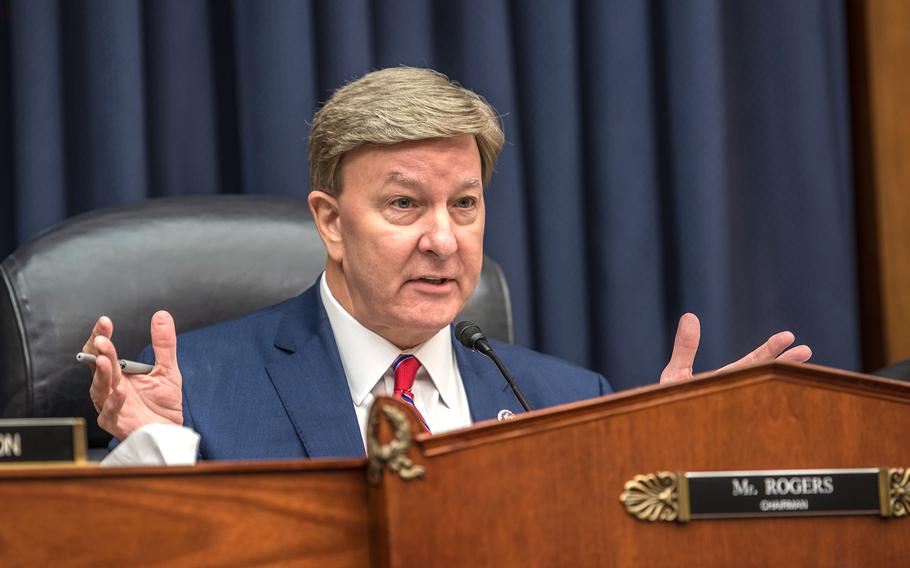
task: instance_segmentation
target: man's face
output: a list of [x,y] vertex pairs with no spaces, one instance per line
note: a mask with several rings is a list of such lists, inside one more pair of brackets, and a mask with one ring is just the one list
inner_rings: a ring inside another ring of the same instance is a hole
[[[474,136],[465,135],[455,138],[435,139],[384,146],[361,147],[346,154],[342,164],[343,189],[336,198],[327,197],[327,203],[334,201],[335,214],[327,212],[324,235],[329,255],[328,277],[330,287],[338,300],[361,324],[403,348],[423,342],[452,321],[475,289],[482,266],[482,246],[485,216],[480,159]],[[314,207],[319,222],[319,207]]]

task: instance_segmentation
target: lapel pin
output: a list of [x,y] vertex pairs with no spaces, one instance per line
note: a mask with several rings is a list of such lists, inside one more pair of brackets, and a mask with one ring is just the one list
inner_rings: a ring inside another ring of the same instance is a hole
[[499,422],[510,420],[514,418],[514,414],[511,410],[507,409],[503,409],[498,412],[497,419]]

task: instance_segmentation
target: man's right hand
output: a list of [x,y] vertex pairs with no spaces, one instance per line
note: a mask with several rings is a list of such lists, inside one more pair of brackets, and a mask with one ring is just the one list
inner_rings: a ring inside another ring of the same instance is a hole
[[183,424],[182,405],[182,378],[177,364],[176,347],[176,332],[172,316],[167,311],[158,311],[151,318],[151,341],[155,356],[154,370],[147,374],[125,374],[121,371],[115,346],[111,340],[113,329],[113,322],[106,315],[99,318],[82,350],[97,355],[89,394],[98,414],[98,425],[121,441],[135,430],[149,423]]

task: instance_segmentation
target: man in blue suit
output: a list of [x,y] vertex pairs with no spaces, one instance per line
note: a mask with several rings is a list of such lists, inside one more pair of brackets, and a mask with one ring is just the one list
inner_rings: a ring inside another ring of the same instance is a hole
[[[485,220],[484,193],[504,139],[498,117],[485,100],[435,72],[423,69],[395,68],[370,73],[338,90],[313,119],[309,142],[311,186],[308,203],[327,252],[326,270],[318,283],[298,297],[238,319],[176,337],[171,315],[160,311],[152,317],[152,347],[143,356],[155,365],[148,375],[121,375],[109,318],[100,317],[84,350],[98,354],[91,391],[101,426],[121,441],[145,425],[160,423],[191,428],[201,435],[200,456],[217,459],[343,456],[363,455],[366,415],[375,396],[393,394],[414,405],[430,431],[441,432],[521,409],[494,366],[453,341],[450,325],[476,287],[481,269]],[[496,348],[535,409],[607,394],[611,389],[603,376],[522,348],[497,344]],[[699,335],[697,319],[689,313],[682,318],[673,354],[661,380],[678,380],[690,377]],[[786,350],[795,338],[782,331],[740,363],[776,358],[803,361],[811,354],[805,345]]]

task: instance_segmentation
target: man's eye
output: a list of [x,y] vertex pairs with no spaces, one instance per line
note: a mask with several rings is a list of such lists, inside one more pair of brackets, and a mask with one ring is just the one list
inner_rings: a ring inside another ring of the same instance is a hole
[[405,209],[411,208],[413,205],[413,201],[409,198],[404,197],[400,197],[393,200],[393,205],[398,208]]
[[457,200],[455,204],[457,208],[461,208],[465,209],[470,208],[474,206],[476,201],[473,197],[464,197],[458,200]]

